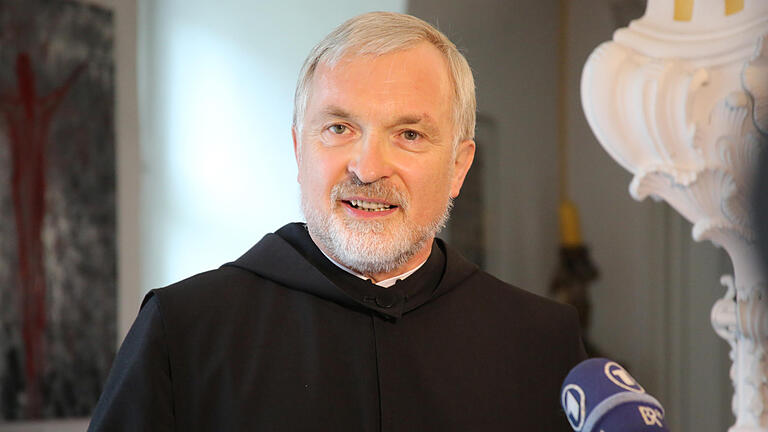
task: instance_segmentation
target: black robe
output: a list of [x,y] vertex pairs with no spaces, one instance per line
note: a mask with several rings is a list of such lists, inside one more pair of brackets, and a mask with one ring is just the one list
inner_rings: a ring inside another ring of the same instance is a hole
[[434,241],[430,258],[418,271],[390,288],[382,288],[339,269],[323,255],[310,238],[303,224],[290,224],[264,238],[237,261],[148,294],[137,318],[118,353],[88,431],[495,431],[546,432],[571,430],[559,406],[559,386],[570,368],[585,358],[575,310],[503,283],[471,264],[440,240]]

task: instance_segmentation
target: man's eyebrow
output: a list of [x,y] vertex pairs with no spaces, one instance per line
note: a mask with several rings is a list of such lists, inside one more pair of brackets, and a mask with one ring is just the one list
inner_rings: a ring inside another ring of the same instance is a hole
[[334,117],[338,118],[349,119],[353,118],[352,114],[341,108],[336,106],[329,106],[321,109],[321,116],[325,118],[330,117]]
[[419,115],[405,115],[397,118],[392,124],[410,124],[427,123],[431,123],[431,119],[426,115],[423,116]]
[[431,132],[436,132],[438,128],[436,124],[432,118],[427,114],[420,115],[414,114],[408,114],[399,117],[395,119],[392,123],[393,126],[400,125],[420,125],[426,128]]

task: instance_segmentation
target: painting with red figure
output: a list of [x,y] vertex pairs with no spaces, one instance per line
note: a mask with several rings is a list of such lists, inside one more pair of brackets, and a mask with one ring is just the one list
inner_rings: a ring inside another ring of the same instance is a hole
[[0,2],[0,423],[42,419],[88,416],[95,405],[114,354],[116,325],[116,243],[113,21],[112,11],[88,3],[72,1],[4,0]]

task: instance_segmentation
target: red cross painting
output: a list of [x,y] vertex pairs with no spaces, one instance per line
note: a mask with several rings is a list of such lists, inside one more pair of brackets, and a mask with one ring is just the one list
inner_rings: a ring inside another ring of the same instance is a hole
[[0,2],[0,421],[87,416],[94,405],[114,354],[116,285],[113,21],[111,11],[90,4],[72,1],[6,0]]

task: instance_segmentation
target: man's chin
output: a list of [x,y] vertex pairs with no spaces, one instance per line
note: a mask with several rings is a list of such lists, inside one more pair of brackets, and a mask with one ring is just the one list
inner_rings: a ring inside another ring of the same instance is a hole
[[344,236],[358,236],[367,237],[373,240],[375,239],[380,241],[381,239],[389,236],[393,229],[387,224],[380,221],[345,221],[339,224],[341,233],[342,231]]
[[372,234],[345,243],[347,247],[336,248],[333,254],[338,257],[339,262],[345,266],[362,274],[372,275],[388,273],[399,269],[406,265],[423,243],[404,245],[393,245],[386,239],[382,239],[380,235]]
[[342,214],[336,213],[333,217],[332,223],[343,228],[346,233],[350,235],[370,235],[378,237],[403,228],[403,221],[396,218],[394,214],[386,217],[378,218],[357,218],[340,212]]
[[353,221],[336,219],[332,223],[332,227],[324,232],[318,232],[318,239],[339,263],[358,272],[366,274],[377,274],[390,272],[406,264],[411,257],[424,245],[423,239],[414,239],[414,233],[410,231],[404,226],[380,221]]
[[412,226],[400,211],[380,218],[356,218],[336,208],[328,214],[322,216],[317,212],[303,204],[302,206],[311,236],[320,249],[341,265],[363,274],[378,274],[389,273],[402,268],[415,256],[431,245],[431,241],[447,219],[451,203],[450,200],[441,218],[426,226]]

